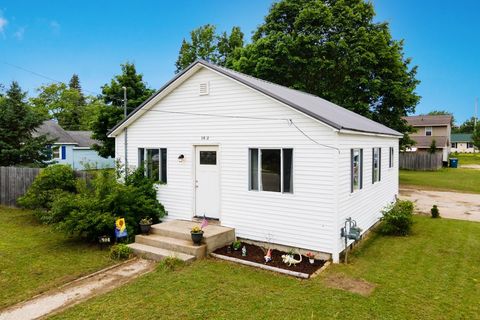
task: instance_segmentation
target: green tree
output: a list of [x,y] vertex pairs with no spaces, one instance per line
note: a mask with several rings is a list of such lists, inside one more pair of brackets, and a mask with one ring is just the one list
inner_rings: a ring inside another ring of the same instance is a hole
[[448,115],[452,117],[451,120],[451,125],[453,129],[455,126],[455,121],[453,113],[449,112],[450,111],[440,110],[432,110],[434,111],[430,111],[427,115]]
[[179,72],[198,59],[206,60],[219,65],[225,66],[228,62],[228,58],[239,48],[243,47],[244,42],[243,37],[244,36],[239,27],[233,27],[229,36],[226,31],[219,35],[216,34],[216,27],[210,24],[207,24],[191,31],[189,41],[183,39],[178,58],[176,62],[176,72]]
[[470,117],[472,118],[468,119],[459,126],[457,127],[452,128],[452,132],[455,133],[473,133],[475,125],[476,120],[475,117]]
[[433,139],[428,150],[429,153],[434,154],[436,153],[437,149],[436,145],[436,141],[437,140]]
[[151,90],[143,80],[143,75],[137,72],[134,63],[127,63],[121,65],[122,73],[114,77],[109,84],[105,84],[102,88],[102,93],[101,97],[106,104],[98,110],[96,119],[92,122],[91,127],[93,132],[92,137],[102,142],[93,146],[102,157],[115,156],[115,140],[107,137],[108,131],[113,128],[116,124],[122,120],[124,112],[123,105],[123,87],[127,87],[127,115],[155,92]]
[[48,153],[45,146],[52,142],[48,140],[46,136],[33,136],[34,130],[43,122],[44,118],[40,117],[38,113],[34,112],[30,106],[26,103],[26,93],[22,91],[18,83],[13,81],[4,96],[0,98],[0,166],[27,165],[35,164],[36,165],[41,164],[48,159]]
[[[411,60],[403,56],[403,41],[393,40],[387,23],[374,22],[375,13],[372,3],[361,0],[338,1],[324,0],[283,0],[273,4],[264,22],[253,35],[252,42],[240,50],[236,50],[229,59],[231,67],[244,73],[289,87],[317,95],[404,133],[411,132],[412,128],[401,117],[413,113],[420,97],[414,92],[419,82],[415,77],[417,68],[410,66]],[[406,135],[402,142],[403,147],[408,139]]]
[[57,120],[60,126],[67,130],[86,130],[87,126],[81,121],[84,115],[86,103],[86,99],[82,92],[78,76],[74,74],[68,87],[65,83],[54,83],[40,87],[37,91],[39,92],[37,96],[31,99],[31,102],[37,112],[48,118]]
[[480,124],[477,124],[476,128],[473,132],[472,137],[472,141],[477,150],[480,150]]

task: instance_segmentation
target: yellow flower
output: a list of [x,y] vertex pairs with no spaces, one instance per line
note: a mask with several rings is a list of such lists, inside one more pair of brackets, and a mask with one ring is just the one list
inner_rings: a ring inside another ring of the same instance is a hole
[[122,232],[124,231],[126,227],[125,223],[125,219],[123,218],[121,218],[116,220],[116,226],[117,230],[120,230],[118,231]]

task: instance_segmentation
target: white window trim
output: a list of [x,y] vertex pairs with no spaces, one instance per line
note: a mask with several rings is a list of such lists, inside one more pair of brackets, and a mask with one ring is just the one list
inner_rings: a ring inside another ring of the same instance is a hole
[[[140,159],[138,157],[140,153],[139,154],[139,149],[143,149],[143,154],[144,162],[148,161],[147,160],[147,150],[158,150],[159,152],[159,174],[158,181],[155,182],[165,185],[168,183],[168,148],[164,147],[137,147],[137,165],[139,165],[139,161]],[[161,171],[162,165],[161,149],[166,149],[167,151],[167,157],[166,161],[167,175],[166,180],[167,178],[167,182],[163,182],[161,178],[162,170]],[[144,172],[145,176],[147,174],[146,167],[144,167]]]
[[[57,160],[61,160],[62,158],[62,150],[61,145],[53,145],[52,148],[52,159]],[[53,149],[56,148],[58,148],[58,157],[56,157],[55,158]]]
[[[425,127],[425,136],[432,136],[433,134],[433,127],[431,126],[427,127]],[[430,132],[430,135],[427,135],[427,132]],[[428,130],[429,129],[431,130]]]
[[[350,180],[351,178],[350,185],[350,194],[353,194],[359,192],[363,189],[363,167],[364,163],[363,156],[363,148],[352,148],[353,152],[350,153],[350,170],[352,170]],[[354,177],[353,170],[353,160],[355,152],[355,150],[358,150],[359,154],[359,162],[360,166],[359,171],[359,182],[358,189],[355,189],[354,183],[353,181]]]
[[[294,191],[288,192],[284,192],[284,174],[283,161],[284,163],[283,149],[292,149],[292,174],[291,172],[292,180],[292,190],[295,190],[293,175],[294,177],[294,156],[295,152],[293,147],[249,147],[247,151],[248,153],[248,191],[258,192],[262,192],[276,194],[294,194]],[[263,186],[262,182],[261,173],[262,169],[261,164],[262,154],[262,150],[280,150],[280,191],[273,191],[263,190]],[[250,175],[251,168],[250,159],[250,149],[258,149],[257,165],[257,169],[258,189],[259,190],[251,189],[250,184],[251,186]]]

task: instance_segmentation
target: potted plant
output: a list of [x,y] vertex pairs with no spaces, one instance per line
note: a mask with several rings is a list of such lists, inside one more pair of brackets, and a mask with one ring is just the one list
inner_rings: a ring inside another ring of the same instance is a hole
[[201,226],[194,226],[191,230],[191,238],[192,240],[195,245],[200,245],[202,241],[204,232],[200,227]]
[[238,251],[241,247],[241,241],[237,240],[232,243],[232,248],[236,251]]
[[152,218],[147,217],[142,219],[141,218],[139,225],[140,225],[140,229],[142,234],[149,234],[150,230],[151,230],[152,222]]
[[309,263],[312,264],[316,263],[315,262],[315,257],[314,253],[311,252],[307,252],[306,255],[309,259]]

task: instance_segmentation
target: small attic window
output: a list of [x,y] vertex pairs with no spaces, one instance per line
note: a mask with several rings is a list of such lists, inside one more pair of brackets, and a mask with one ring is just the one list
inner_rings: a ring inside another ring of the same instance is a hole
[[202,82],[201,84],[200,82],[199,89],[199,95],[208,95],[209,93],[209,82]]

